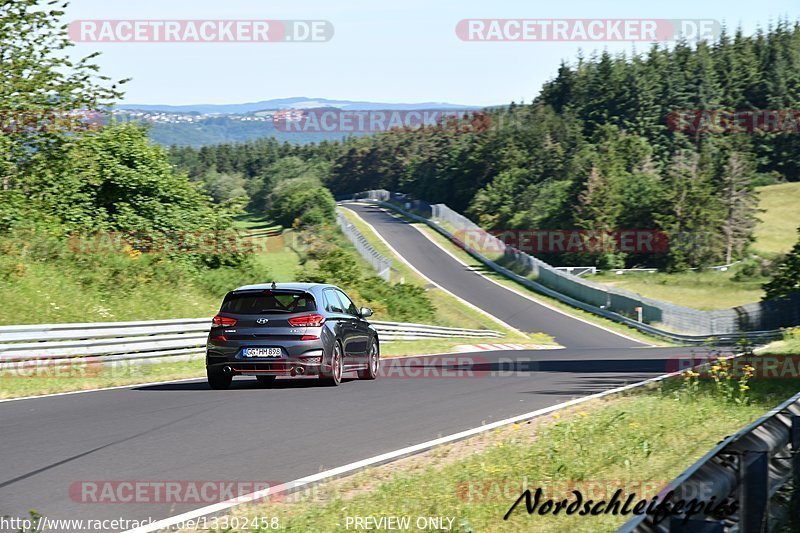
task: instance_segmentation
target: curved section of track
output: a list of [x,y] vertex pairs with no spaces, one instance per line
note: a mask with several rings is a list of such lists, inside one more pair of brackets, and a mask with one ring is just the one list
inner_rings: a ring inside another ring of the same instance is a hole
[[618,348],[622,349],[646,346],[641,343],[558,311],[520,295],[487,279],[479,273],[469,269],[424,236],[413,226],[374,205],[358,203],[344,203],[345,207],[354,211],[369,224],[404,258],[423,274],[437,284],[512,326],[525,332],[543,332],[554,336],[557,342],[567,348]]

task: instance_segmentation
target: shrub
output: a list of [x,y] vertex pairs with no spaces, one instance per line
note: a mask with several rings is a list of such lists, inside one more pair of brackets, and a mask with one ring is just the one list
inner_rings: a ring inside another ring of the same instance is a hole
[[435,320],[435,307],[423,288],[402,283],[392,284],[375,275],[365,267],[361,258],[337,228],[329,226],[316,226],[305,230],[303,237],[307,244],[301,267],[297,275],[298,281],[336,284],[346,291],[358,306],[372,307],[377,319],[398,321],[429,322]]
[[277,223],[285,227],[303,227],[333,222],[335,215],[335,201],[329,190],[322,186],[318,179],[305,177],[285,180],[277,185],[268,197],[266,214]]

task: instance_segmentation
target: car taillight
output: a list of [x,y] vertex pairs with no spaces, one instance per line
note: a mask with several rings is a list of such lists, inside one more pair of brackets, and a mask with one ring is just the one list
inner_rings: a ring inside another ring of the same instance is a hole
[[325,317],[321,315],[317,314],[310,314],[291,318],[288,319],[288,321],[292,326],[299,327],[318,327],[323,325],[325,321]]
[[217,315],[212,320],[212,324],[215,326],[220,326],[231,327],[237,325],[237,320],[233,318]]

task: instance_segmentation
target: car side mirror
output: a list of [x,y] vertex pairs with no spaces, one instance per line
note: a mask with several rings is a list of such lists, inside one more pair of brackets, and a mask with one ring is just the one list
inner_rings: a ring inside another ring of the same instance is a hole
[[365,318],[369,317],[373,315],[373,311],[371,308],[363,307],[360,309],[360,313],[363,318]]

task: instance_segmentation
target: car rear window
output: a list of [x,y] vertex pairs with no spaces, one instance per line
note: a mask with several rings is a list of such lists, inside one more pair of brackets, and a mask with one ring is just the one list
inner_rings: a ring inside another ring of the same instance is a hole
[[260,291],[234,292],[227,295],[222,305],[221,312],[236,314],[243,314],[296,313],[316,310],[316,305],[312,295],[302,291]]

